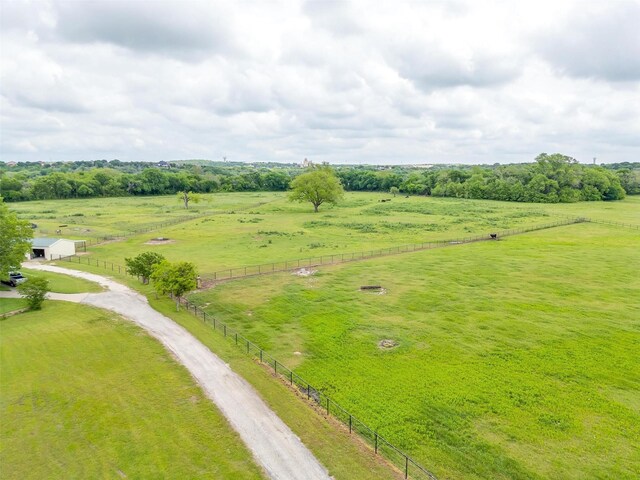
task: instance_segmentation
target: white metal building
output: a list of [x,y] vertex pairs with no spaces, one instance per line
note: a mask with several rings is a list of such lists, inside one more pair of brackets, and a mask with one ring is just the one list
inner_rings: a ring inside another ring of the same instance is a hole
[[49,260],[57,259],[68,256],[75,255],[76,251],[76,241],[67,239],[47,238],[34,238],[32,241],[32,248],[30,258],[43,258]]

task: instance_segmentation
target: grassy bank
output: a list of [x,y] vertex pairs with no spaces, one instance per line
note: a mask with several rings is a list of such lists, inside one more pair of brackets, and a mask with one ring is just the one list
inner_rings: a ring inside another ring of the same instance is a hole
[[254,479],[264,478],[239,438],[193,381],[186,370],[176,363],[160,344],[146,335],[137,327],[107,312],[79,305],[47,301],[42,311],[16,315],[0,322],[2,349],[0,457],[3,478],[183,478]]

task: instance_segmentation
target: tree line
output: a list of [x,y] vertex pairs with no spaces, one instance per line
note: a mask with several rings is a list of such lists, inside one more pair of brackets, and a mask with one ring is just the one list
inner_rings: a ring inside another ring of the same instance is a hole
[[[397,191],[404,194],[527,202],[541,202],[548,203],[622,199],[627,194],[640,194],[640,163],[625,163],[608,166],[582,165],[572,158],[561,154],[540,154],[533,163],[525,164],[474,166],[438,166],[426,169],[399,166],[387,167],[363,166],[336,166],[335,172],[346,191]],[[208,163],[196,164],[162,162],[162,167],[140,162],[101,161],[44,164],[24,163],[9,168],[0,163],[0,193],[6,201],[175,194],[179,192],[207,193],[218,192],[268,191],[284,191],[289,189],[294,178],[305,172],[303,168],[291,165],[260,167],[252,165]]]

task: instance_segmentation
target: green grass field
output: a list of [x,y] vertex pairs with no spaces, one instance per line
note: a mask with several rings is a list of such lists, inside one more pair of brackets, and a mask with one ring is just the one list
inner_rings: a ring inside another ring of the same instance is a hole
[[[218,318],[230,323],[403,449],[443,478],[637,478],[640,468],[640,370],[637,354],[640,343],[640,231],[593,224],[580,224],[487,242],[382,258],[320,269],[319,273],[306,279],[286,273],[230,282],[190,297]],[[341,205],[312,214],[310,205],[288,203],[282,194],[241,194],[211,195],[210,208],[225,202],[228,211],[90,249],[87,257],[122,264],[125,258],[149,250],[161,252],[169,259],[194,261],[202,273],[233,267],[475,235],[578,216],[640,225],[640,196],[621,201],[550,205],[417,197],[395,197],[391,202],[379,203],[390,195],[351,193]],[[350,442],[330,446],[332,435],[341,436],[340,429],[310,433],[315,421],[304,424],[305,409],[257,367],[184,312],[174,313],[168,301],[149,299],[180,322],[245,375],[338,478],[367,478],[368,460],[359,457],[359,469],[343,463]],[[183,214],[173,197],[119,199],[107,218],[91,216],[92,200],[77,205],[80,220],[101,222],[106,231],[136,220],[137,208],[161,208]],[[113,271],[63,262],[67,266],[113,275],[149,295],[151,289]],[[359,291],[360,285],[379,284],[387,289],[383,295]],[[170,237],[172,243],[151,246],[145,242],[156,236]],[[33,203],[11,204],[25,218]],[[386,338],[399,344],[386,350],[377,345]],[[57,202],[40,202],[39,210]],[[268,200],[260,207],[241,208]]]
[[264,477],[237,436],[185,370],[175,362],[159,343],[142,332],[139,328],[104,311],[74,304],[47,301],[41,312],[24,313],[0,321],[2,374],[0,380],[0,467],[3,479],[80,478],[186,478],[255,479]]
[[[197,217],[206,214],[216,214],[235,210],[251,210],[252,206],[271,201],[279,195],[268,193],[251,193],[240,196],[229,194],[204,195],[201,203],[191,205],[189,209],[185,209],[175,196],[139,197],[133,198],[79,199],[35,201],[9,204],[10,208],[18,213],[20,217],[38,226],[34,233],[36,237],[61,236],[65,238],[90,240],[102,236],[124,234],[153,225],[185,217]],[[56,234],[56,230],[61,230],[61,234]]]
[[[208,292],[190,296],[210,313],[236,327],[347,408],[444,478],[636,478],[640,468],[640,294],[640,232],[582,223],[493,242],[458,246],[326,268],[313,277],[301,278],[288,273],[221,284]],[[385,295],[358,291],[361,285],[384,285]],[[399,346],[386,350],[377,346],[382,339],[394,340]]]
[[0,315],[17,310],[27,307],[26,301],[20,298],[15,299],[13,298],[0,298]]
[[24,269],[22,273],[28,278],[45,278],[49,283],[49,291],[59,293],[89,293],[102,291],[102,287],[96,283],[67,275],[48,272]]
[[[531,225],[548,223],[571,216],[585,216],[640,224],[640,201],[637,196],[615,203],[598,202],[556,205],[528,204],[443,198],[397,197],[386,203],[378,202],[390,195],[375,193],[350,193],[340,205],[323,207],[316,215],[308,204],[289,203],[282,193],[253,193],[249,194],[217,194],[207,196],[211,209],[217,207],[231,213],[220,213],[114,242],[90,248],[89,255],[101,260],[124,265],[124,258],[149,250],[159,252],[172,261],[184,260],[196,262],[202,274],[238,267],[339,253],[355,252],[434,240],[445,240]],[[142,198],[111,199],[108,213],[98,216],[104,209],[104,200],[87,200],[65,207],[65,211],[76,211],[84,216],[74,218],[83,223],[75,228],[98,228],[112,232],[132,224],[148,224],[153,211],[168,211],[167,215],[181,215],[185,212],[172,197],[148,197]],[[62,210],[62,201],[28,202],[10,205],[25,219],[34,211]],[[169,243],[154,246],[147,243],[154,237],[169,237]],[[259,202],[270,202],[258,207],[249,207]]]

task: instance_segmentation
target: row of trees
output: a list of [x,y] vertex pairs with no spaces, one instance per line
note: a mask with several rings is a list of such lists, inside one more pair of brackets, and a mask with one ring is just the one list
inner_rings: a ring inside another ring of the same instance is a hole
[[418,171],[412,171],[403,176],[394,172],[375,172],[368,170],[342,170],[337,173],[346,190],[381,191],[397,191],[410,194],[465,198],[528,202],[548,203],[622,199],[627,194],[640,194],[640,171],[627,168],[613,170],[598,166],[582,165],[572,158],[559,154],[540,154],[532,164],[485,167],[453,168]]
[[[640,164],[616,164],[614,168],[579,164],[575,159],[559,154],[540,154],[534,163],[502,166],[442,167],[423,169],[400,167],[336,167],[335,172],[346,191],[379,191],[390,192],[393,188],[405,194],[532,202],[572,202],[584,200],[613,200],[623,198],[625,194],[640,194]],[[0,168],[0,193],[8,201],[139,195],[155,195],[174,194],[178,192],[205,193],[224,191],[286,191],[292,186],[292,180],[305,171],[287,166],[280,168],[258,168],[235,165],[231,167],[187,165],[166,169],[152,167],[131,173],[131,167],[121,162],[115,165],[113,161],[104,166],[66,171],[51,169],[26,169],[9,172]]]
[[155,252],[143,252],[135,257],[129,258],[125,258],[127,273],[138,277],[144,283],[148,283],[150,279],[156,292],[163,295],[172,294],[177,300],[176,306],[179,307],[179,298],[185,293],[197,288],[198,278],[196,267],[192,262],[180,262],[170,263],[162,255]]
[[19,201],[45,199],[55,199],[152,195],[164,195],[187,191],[199,193],[242,191],[283,191],[288,189],[291,177],[288,173],[275,171],[259,172],[250,172],[232,175],[224,175],[186,171],[165,170],[157,168],[148,168],[139,173],[126,173],[110,168],[96,168],[86,171],[60,172],[49,173],[43,176],[30,176],[23,171],[11,175],[4,173],[0,179],[0,192],[7,201]]

